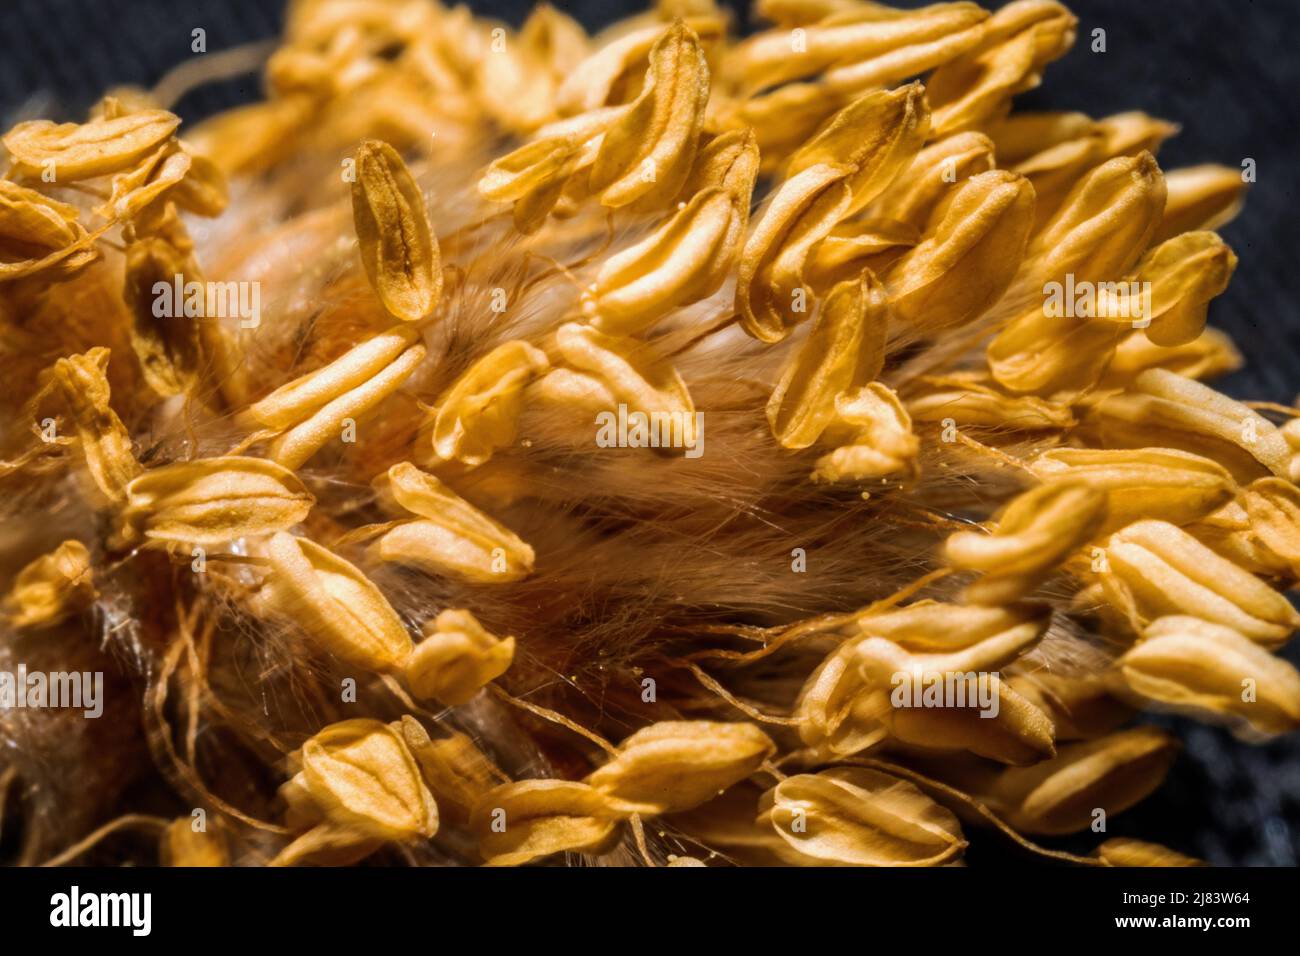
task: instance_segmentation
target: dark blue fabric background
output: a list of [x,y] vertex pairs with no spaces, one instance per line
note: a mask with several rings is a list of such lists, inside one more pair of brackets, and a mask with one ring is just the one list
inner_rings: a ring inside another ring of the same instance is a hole
[[[1300,244],[1300,216],[1296,215],[1300,106],[1300,0],[1066,0],[1080,18],[1079,41],[1071,53],[1048,70],[1044,86],[1020,99],[1023,108],[1079,109],[1097,116],[1136,108],[1183,124],[1183,133],[1165,145],[1159,159],[1165,168],[1214,161],[1237,167],[1246,156],[1256,160],[1258,176],[1241,217],[1222,231],[1242,260],[1229,290],[1212,308],[1210,321],[1232,333],[1247,360],[1247,368],[1226,382],[1227,390],[1241,397],[1291,402],[1300,390],[1300,269],[1294,261]],[[204,27],[210,52],[277,35],[283,15],[283,0],[5,0],[0,29],[0,117],[6,128],[20,107],[63,118],[74,118],[107,87],[127,83],[150,86],[170,67],[190,58],[191,29]],[[1188,746],[1161,793],[1110,823],[1110,835],[1141,835],[1220,864],[1296,865],[1300,857],[1300,739],[1247,748],[1218,730],[1173,720]],[[259,94],[258,78],[248,77],[207,87],[186,97],[177,107],[187,121],[253,98]],[[640,7],[625,0],[552,0],[592,29]],[[519,24],[530,4],[523,0],[472,0],[471,8]],[[1106,30],[1107,53],[1091,53],[1089,39],[1095,27]],[[1286,655],[1300,663],[1300,641]],[[894,0],[900,6],[922,6],[922,0]]]

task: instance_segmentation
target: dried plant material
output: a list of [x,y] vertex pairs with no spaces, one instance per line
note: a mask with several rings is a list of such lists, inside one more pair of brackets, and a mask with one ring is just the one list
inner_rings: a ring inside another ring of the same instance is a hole
[[856,100],[838,112],[806,143],[791,158],[786,176],[791,177],[816,165],[841,165],[854,167],[856,172],[847,180],[852,197],[845,215],[852,215],[869,204],[915,159],[929,132],[929,112],[921,84],[914,83],[895,90],[870,93]]
[[1094,851],[1094,855],[1111,867],[1195,867],[1207,865],[1201,861],[1181,854],[1157,844],[1126,838],[1112,838],[1105,841]]
[[595,159],[590,140],[574,133],[539,138],[492,162],[478,183],[478,192],[488,201],[513,203],[513,217],[516,228],[522,233],[531,234],[540,228],[560,198],[571,177]]
[[84,124],[69,123],[61,124],[40,120],[21,123],[14,127],[0,140],[14,161],[14,173],[37,180],[51,170],[57,182],[71,182],[116,173],[130,167],[169,138],[180,124],[180,118],[164,110],[143,110],[112,118],[94,119]]
[[526,780],[502,785],[485,794],[474,809],[470,825],[477,837],[482,858],[489,866],[515,866],[560,852],[575,852],[599,855],[608,852],[621,838],[621,820],[636,809],[623,806],[612,798],[587,784],[555,780]]
[[1022,260],[1033,216],[1033,190],[1023,178],[1004,171],[992,171],[972,177],[956,192],[932,235],[904,256],[884,275],[892,306],[901,323],[929,331],[963,325],[980,315],[1007,290]]
[[825,297],[814,327],[784,371],[768,403],[766,416],[776,439],[785,448],[796,449],[811,446],[835,418],[839,396],[865,384],[880,374],[884,359],[888,308],[884,289],[870,272],[864,272],[860,278],[839,284]]
[[606,261],[584,302],[584,311],[594,326],[604,332],[627,335],[643,332],[675,308],[703,299],[717,291],[726,278],[738,250],[747,217],[748,195],[741,197],[722,189],[705,189],[695,195],[689,203],[643,241]]
[[404,668],[414,646],[400,618],[376,586],[359,569],[311,540],[281,532],[271,538],[264,552],[271,572],[259,596],[265,610],[297,623],[315,643],[347,663],[380,673]]
[[1032,239],[1025,257],[1036,273],[1046,279],[1058,279],[1069,272],[1079,279],[1098,281],[1117,279],[1133,267],[1149,243],[1163,212],[1166,195],[1164,178],[1152,155],[1144,152],[1135,157],[1118,157],[1096,168],[1072,190],[1053,219]]
[[950,422],[959,427],[981,426],[1022,431],[1069,428],[1076,422],[1069,405],[1048,401],[1031,396],[1011,396],[987,385],[955,378],[932,378],[926,383],[929,387],[924,393],[907,401],[908,412],[919,422]]
[[1286,440],[1273,424],[1248,407],[1194,380],[1161,368],[1151,368],[1137,375],[1130,390],[1104,399],[1092,411],[1089,422],[1107,446],[1125,448],[1153,446],[1180,449],[1212,457],[1230,471],[1238,481],[1247,482],[1270,473],[1286,478],[1290,454]]
[[915,474],[920,444],[912,429],[912,420],[896,393],[881,383],[873,382],[857,390],[841,394],[835,398],[834,419],[823,434],[826,440],[840,442],[840,447],[818,459],[811,477],[813,481],[832,483],[883,478],[901,473]]
[[961,54],[979,40],[979,26],[989,15],[974,3],[943,3],[913,11],[848,7],[844,11],[822,10],[803,12],[794,21],[808,27],[802,49],[793,51],[788,30],[773,30],[755,36],[738,46],[733,59],[735,74],[750,88],[765,87],[827,71],[827,79],[838,89],[864,90],[917,75]]
[[747,98],[734,104],[725,121],[727,125],[754,132],[760,152],[760,169],[766,176],[778,170],[786,157],[812,137],[830,116],[844,105],[844,98],[822,85],[815,83],[798,83],[786,85],[761,95]]
[[1092,675],[1075,677],[1039,671],[1031,673],[1017,673],[1007,679],[1009,686],[1044,712],[1053,723],[1057,742],[1090,739],[1115,731],[1132,718],[1135,711],[1111,693],[1110,681],[1104,676]]
[[406,666],[406,678],[418,699],[435,699],[446,706],[457,706],[468,702],[481,688],[507,671],[513,659],[515,640],[512,636],[500,639],[486,631],[472,614],[464,610],[446,610],[423,627],[424,638],[417,645]]
[[1066,479],[1084,484],[1106,495],[1106,521],[1098,533],[1118,530],[1144,517],[1185,525],[1205,516],[1232,498],[1236,486],[1227,470],[1211,459],[1181,451],[1159,448],[1111,449],[1061,448],[1045,451],[1030,462],[1032,473],[1045,480]]
[[874,271],[886,269],[901,256],[921,241],[920,233],[906,224],[892,220],[878,220],[872,219],[837,224],[826,238],[815,249],[808,264],[807,276],[810,284],[819,291],[843,281],[856,278],[866,269]]
[[1048,482],[1022,494],[1012,501],[998,519],[993,533],[958,532],[947,539],[944,553],[954,567],[983,572],[981,579],[966,590],[967,598],[976,603],[1001,604],[1021,597],[1098,532],[1106,518],[1106,496],[1088,484],[1067,478]]
[[1010,108],[1010,97],[1040,85],[1043,67],[1067,52],[1074,43],[1077,20],[1064,6],[1051,0],[1018,0],[1003,7],[984,23],[978,45],[964,55],[939,67],[930,78],[931,101],[934,109],[934,128],[937,133],[948,133],[971,128],[990,120],[1002,118]]
[[1293,573],[1300,571],[1300,490],[1293,482],[1277,478],[1266,478],[1255,481],[1245,489],[1241,497],[1248,516],[1251,534],[1292,569]]
[[852,166],[821,164],[809,167],[781,184],[742,250],[738,272],[735,302],[744,330],[762,342],[779,342],[808,312],[812,295],[803,278],[805,263],[815,247],[847,212],[852,196],[848,183],[856,171]]
[[615,757],[586,778],[586,783],[618,801],[636,806],[641,813],[657,814],[685,811],[699,805],[753,774],[777,750],[769,737],[753,724],[700,721],[661,721],[644,728],[622,742]]
[[547,4],[540,4],[531,12],[517,36],[504,38],[499,50],[495,49],[479,63],[477,88],[479,97],[492,116],[508,128],[523,132],[532,130],[556,117],[556,93],[567,72],[583,60],[587,53],[587,36],[581,25],[564,13]]
[[871,205],[869,211],[872,216],[903,222],[922,230],[926,228],[936,210],[956,185],[996,167],[993,142],[982,133],[966,132],[945,137],[921,149],[903,173],[897,177]]
[[[0,841],[28,862],[92,859],[124,865],[580,864],[621,865],[963,865],[958,813],[1046,861],[1097,866],[1190,862],[1147,844],[1106,841],[1091,858],[1037,846],[1020,832],[1071,833],[1144,797],[1161,779],[1175,748],[1163,732],[1121,729],[1146,709],[1227,721],[1244,743],[1300,727],[1300,676],[1271,653],[1300,622],[1284,590],[1300,580],[1300,415],[1282,395],[1244,404],[1200,384],[1243,364],[1230,338],[1206,325],[1237,259],[1212,229],[1235,214],[1254,165],[1161,172],[1152,155],[1177,127],[1144,113],[1012,112],[1013,103],[1074,40],[1076,19],[1055,0],[892,9],[874,0],[760,0],[756,11],[779,25],[744,39],[717,0],[665,0],[590,37],[566,13],[541,5],[519,30],[431,0],[298,0],[263,74],[267,101],[218,114],[182,140],[167,105],[267,58],[261,45],[199,59],[145,91],[110,91],[82,124],[21,123],[3,139],[10,162],[0,184],[0,320],[10,391],[0,436],[2,658],[83,674],[103,658],[144,703],[108,694],[110,717],[69,736],[57,713],[0,721],[0,799],[22,793]],[[143,826],[162,843],[119,835]]]
[[413,564],[436,574],[447,574],[464,580],[486,583],[516,581],[532,572],[535,553],[523,540],[457,495],[434,476],[421,471],[409,463],[400,463],[375,481],[382,502],[391,500],[390,511],[417,514],[422,520],[402,522],[385,533],[370,551],[380,560]]
[[[557,106],[561,115],[571,116],[589,112],[605,106],[625,103],[643,89],[634,82],[642,80],[653,50],[665,37],[663,24],[655,24],[632,30],[612,40],[594,52],[572,70],[557,92]],[[682,18],[683,24],[705,47],[716,43],[726,31],[726,21],[718,15],[688,15]]]
[[95,210],[98,215],[110,219],[130,220],[143,215],[176,188],[189,173],[193,159],[174,140],[165,143],[152,153],[147,155],[135,166],[112,177],[111,194],[107,201]]
[[434,836],[439,826],[438,808],[421,777],[418,765],[400,735],[379,720],[353,719],[329,725],[301,746],[301,772],[294,778],[330,823],[365,836],[386,841],[403,842]]
[[412,322],[429,317],[437,306],[441,294],[442,278],[439,248],[430,226],[421,191],[398,153],[387,143],[370,140],[362,144],[355,155],[355,178],[352,184],[352,209],[362,262],[371,285],[387,310],[400,320]]
[[246,418],[257,425],[279,430],[304,422],[321,409],[352,390],[360,388],[383,372],[420,338],[413,330],[398,327],[385,332],[355,346],[332,363],[283,385],[249,407]]
[[611,336],[579,323],[566,323],[557,329],[553,336],[554,366],[535,386],[536,394],[553,404],[598,413],[616,411],[620,405],[626,406],[628,413],[639,412],[649,417],[669,415],[668,421],[681,431],[678,444],[688,448],[695,445],[697,426],[694,406],[685,384],[671,363],[659,357],[653,350],[637,340]]
[[1176,526],[1161,521],[1140,521],[1111,536],[1105,548],[1106,565],[1100,576],[1108,600],[1139,626],[1167,615],[1188,615],[1231,628],[1267,647],[1278,647],[1300,623],[1300,618],[1285,597],[1254,576],[1219,555]]
[[1099,809],[1109,818],[1133,806],[1160,785],[1178,753],[1177,742],[1161,729],[1141,726],[1094,740],[1063,745],[1056,757],[1033,767],[1003,769],[987,790],[975,793],[1015,828],[1028,834],[1059,835],[1085,830],[1096,820]]
[[16,628],[37,627],[55,623],[87,605],[95,596],[89,550],[79,540],[66,540],[52,551],[37,558],[26,565],[18,572],[3,602],[3,610],[9,624]]
[[[1151,249],[1137,264],[1134,282],[1150,284],[1151,303],[1146,334],[1156,345],[1167,347],[1183,345],[1195,340],[1205,327],[1208,303],[1225,290],[1237,264],[1237,257],[1214,232],[1185,232]],[[1119,308],[1110,308],[1110,314],[1130,315],[1143,314],[1118,302]],[[1108,306],[1102,306],[1099,311],[1106,315]]]
[[1300,729],[1300,675],[1293,666],[1231,628],[1189,616],[1169,616],[1156,619],[1144,630],[1141,641],[1118,660],[1116,666],[1123,687],[1143,699],[1169,705],[1182,711],[1245,721],[1260,733],[1275,734]]
[[406,715],[400,720],[400,733],[420,767],[425,782],[436,799],[441,814],[464,824],[468,822],[470,813],[481,797],[490,790],[507,782],[505,776],[474,744],[466,735],[458,733],[434,740],[413,717]]
[[830,654],[806,682],[797,704],[800,737],[810,746],[838,757],[858,753],[891,737],[910,743],[952,750],[965,749],[1007,763],[1028,764],[1053,754],[1053,727],[1039,709],[990,673],[989,685],[997,696],[997,715],[986,719],[978,707],[958,706],[931,708],[895,707],[891,697],[899,684],[894,675],[928,671],[937,674],[988,671],[1011,662],[1040,639],[1049,623],[1041,608],[1030,605],[989,608],[923,602],[900,610],[860,617],[856,623],[858,635]]
[[205,357],[204,341],[199,322],[182,316],[159,316],[155,307],[157,300],[156,286],[161,283],[170,288],[181,275],[183,285],[194,274],[190,258],[164,237],[146,237],[128,245],[126,254],[124,297],[131,311],[131,344],[142,372],[150,387],[163,398],[192,391],[200,379]]
[[604,206],[617,208],[636,202],[641,209],[660,209],[680,191],[694,160],[709,93],[709,70],[697,35],[682,21],[675,22],[651,50],[644,88],[629,110],[608,129],[590,170],[590,187]]
[[1172,348],[1165,348],[1154,345],[1143,332],[1136,330],[1127,334],[1120,342],[1099,385],[1102,390],[1110,392],[1130,386],[1140,373],[1150,368],[1161,368],[1195,380],[1212,380],[1239,369],[1244,361],[1230,337],[1218,329],[1208,327],[1192,343]]
[[940,866],[959,858],[966,846],[957,818],[908,782],[868,768],[844,767],[788,777],[764,794],[759,805],[759,825],[770,826],[785,843],[778,851],[786,861],[798,865],[844,866]]
[[194,828],[195,820],[188,817],[182,817],[170,822],[161,835],[159,852],[161,865],[168,867],[199,867],[203,868],[224,867],[230,865],[229,853],[221,832]]
[[294,390],[287,395],[266,397],[272,414],[287,413],[287,407],[300,407],[342,387],[355,378],[360,382],[313,410],[308,417],[272,441],[268,452],[274,460],[288,468],[298,468],[329,443],[342,437],[346,423],[360,420],[396,391],[424,359],[426,351],[422,345],[412,344],[374,374],[366,374],[374,359],[394,341],[388,338],[382,345],[361,355],[348,354],[318,372],[285,387]]
[[125,501],[127,484],[142,470],[132,451],[131,440],[123,424],[110,405],[110,389],[106,375],[110,350],[98,346],[84,353],[60,359],[53,366],[52,381],[71,417],[89,476],[99,494],[107,503],[117,505]]
[[79,210],[74,206],[51,199],[36,191],[0,179],[0,281],[24,278],[48,269],[57,269],[58,274],[67,275],[94,260],[97,255],[94,249],[86,246],[87,232],[78,222]]
[[304,520],[316,500],[294,474],[278,464],[258,458],[231,456],[176,463],[144,472],[126,486],[127,500],[122,519],[131,532],[158,541],[210,545],[247,537],[284,531]]
[[1211,164],[1174,170],[1166,174],[1167,200],[1161,223],[1152,240],[1157,243],[1189,231],[1217,229],[1233,220],[1242,206],[1246,185],[1240,169]]
[[433,427],[433,450],[442,459],[477,466],[488,461],[496,449],[509,445],[514,441],[525,387],[549,368],[549,363],[544,353],[522,341],[508,341],[487,353],[458,379],[439,400]]

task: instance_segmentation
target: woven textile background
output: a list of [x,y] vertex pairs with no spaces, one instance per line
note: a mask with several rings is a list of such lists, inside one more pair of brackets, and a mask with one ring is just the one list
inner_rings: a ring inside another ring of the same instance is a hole
[[[1235,166],[1255,159],[1258,178],[1241,217],[1222,231],[1241,259],[1230,289],[1211,308],[1211,322],[1233,334],[1248,366],[1225,383],[1230,394],[1290,403],[1300,391],[1300,218],[1296,207],[1300,118],[1300,0],[1066,0],[1080,18],[1078,43],[1069,55],[1048,69],[1044,87],[1020,98],[1022,108],[1079,109],[1097,116],[1136,108],[1183,124],[1183,133],[1163,147],[1159,161],[1167,168],[1212,161]],[[38,115],[74,119],[110,85],[154,83],[171,67],[191,59],[191,30],[206,29],[208,53],[277,35],[283,18],[284,0],[4,0],[5,17],[0,28],[0,117],[6,129],[15,119]],[[1247,749],[1217,729],[1176,722],[1187,747],[1162,791],[1137,808],[1110,821],[1109,835],[1140,835],[1219,864],[1296,866],[1300,859],[1300,739]],[[177,109],[188,122],[259,95],[259,80],[252,76],[204,87],[183,99]],[[628,0],[551,0],[593,30],[641,6]],[[526,0],[471,0],[474,10],[519,24],[529,5]],[[1090,50],[1094,29],[1105,29],[1106,53]],[[1300,665],[1300,640],[1286,654]],[[893,0],[898,6],[922,6],[922,0]]]

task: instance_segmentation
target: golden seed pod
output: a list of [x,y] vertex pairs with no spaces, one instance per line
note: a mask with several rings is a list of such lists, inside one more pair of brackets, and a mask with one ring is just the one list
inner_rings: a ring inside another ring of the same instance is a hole
[[892,220],[871,219],[840,223],[833,227],[830,233],[813,251],[807,266],[808,283],[819,291],[843,281],[857,278],[863,271],[869,269],[874,273],[888,269],[897,259],[921,242],[921,234],[910,225]]
[[1140,521],[1112,535],[1105,548],[1105,562],[1100,579],[1108,600],[1138,626],[1167,615],[1189,615],[1234,629],[1254,641],[1271,648],[1284,642],[1299,623],[1300,619],[1285,597],[1234,563],[1222,557],[1176,526],[1162,521]]
[[45,273],[52,277],[68,277],[100,257],[92,238],[78,222],[79,210],[74,206],[53,200],[34,190],[5,181],[0,181],[0,283]]
[[1106,496],[1091,486],[1067,478],[1046,483],[1021,494],[1006,507],[991,534],[963,531],[950,535],[945,544],[945,556],[954,567],[983,572],[983,577],[966,591],[968,599],[979,604],[1001,604],[1021,597],[1062,564],[1070,554],[1093,537],[1102,526],[1106,515]]
[[882,478],[901,473],[915,474],[920,444],[912,429],[911,418],[895,392],[878,382],[872,382],[861,388],[837,395],[834,404],[834,418],[823,434],[827,440],[840,442],[842,446],[819,458],[811,475],[812,481],[832,483]]
[[1085,422],[1107,447],[1122,448],[1147,447],[1173,448],[1210,456],[1228,469],[1239,482],[1246,483],[1270,473],[1288,478],[1291,453],[1286,440],[1277,427],[1250,408],[1201,383],[1162,368],[1150,368],[1136,376],[1129,391],[1108,397],[1099,402]]
[[316,500],[294,474],[276,463],[258,458],[231,456],[176,463],[147,471],[127,484],[123,522],[133,532],[158,541],[212,545],[248,536],[271,534],[291,527],[304,520]]
[[516,866],[560,852],[573,852],[600,855],[612,849],[621,839],[621,821],[638,809],[627,806],[587,784],[557,780],[525,780],[502,785],[482,795],[471,816],[470,827],[479,840],[480,853],[488,866]]
[[819,315],[810,333],[787,365],[767,404],[766,415],[773,434],[782,448],[797,449],[812,445],[835,418],[837,400],[846,391],[866,384],[879,375],[884,363],[888,318],[888,305],[883,285],[867,270],[860,277],[836,285],[821,304]]
[[[1167,347],[1183,345],[1195,340],[1205,327],[1208,303],[1225,290],[1237,264],[1237,257],[1215,232],[1196,231],[1183,233],[1162,243],[1147,252],[1137,264],[1135,280],[1138,284],[1149,283],[1151,301],[1146,335],[1156,345]],[[1144,314],[1126,303],[1120,302],[1118,311],[1120,315]],[[1103,315],[1107,306],[1101,306],[1099,310]]]
[[482,357],[451,386],[438,401],[432,436],[434,451],[440,459],[478,466],[488,461],[496,449],[510,444],[515,440],[518,416],[522,408],[524,387],[548,369],[549,363],[544,353],[522,341],[515,340],[504,343]]
[[267,610],[299,624],[314,641],[347,663],[378,673],[403,669],[414,647],[400,618],[375,585],[366,578],[359,569],[311,540],[282,532],[271,537],[265,556],[272,572],[259,596]]
[[1006,292],[1023,259],[1033,217],[1034,191],[1026,179],[1005,171],[997,170],[974,175],[956,191],[930,236],[901,257],[885,275],[891,306],[903,324],[928,331],[963,325],[979,316]]
[[55,623],[92,600],[95,594],[89,550],[79,540],[66,540],[52,551],[31,561],[18,572],[3,603],[4,614],[14,628],[32,627]]
[[1209,514],[1232,498],[1236,487],[1229,472],[1212,459],[1182,451],[1161,448],[1109,449],[1058,448],[1042,452],[1029,463],[1030,471],[1045,481],[1064,479],[1084,484],[1106,495],[1106,521],[1097,533],[1113,532],[1145,517],[1183,526]]
[[785,176],[790,178],[811,167],[822,164],[852,166],[856,170],[847,181],[853,198],[843,216],[852,215],[871,203],[915,158],[925,141],[929,128],[929,111],[921,83],[913,83],[895,90],[868,93],[846,106],[828,120],[822,128],[791,157]]
[[739,197],[726,190],[713,188],[700,191],[660,228],[640,242],[606,259],[584,301],[584,311],[595,328],[611,334],[633,335],[646,331],[674,309],[706,298],[720,288],[732,266],[743,236],[749,197]]
[[327,821],[370,838],[401,842],[434,836],[439,824],[437,804],[421,778],[419,766],[398,733],[379,720],[353,719],[331,724],[303,744],[301,752],[302,769],[296,779]]
[[397,326],[355,346],[331,363],[281,386],[248,408],[246,419],[267,428],[285,429],[303,422],[333,401],[373,380],[419,340],[418,332]]
[[407,714],[394,728],[402,734],[404,742],[419,764],[425,783],[433,794],[441,811],[462,824],[467,823],[470,813],[481,797],[493,788],[507,782],[507,778],[474,744],[466,735],[454,732],[449,736],[433,740],[421,724]]
[[1099,385],[1102,392],[1111,393],[1131,388],[1137,376],[1148,369],[1159,368],[1196,380],[1218,378],[1242,367],[1242,358],[1228,334],[1209,326],[1194,341],[1183,346],[1168,348],[1156,346],[1139,330],[1132,331],[1121,340]]
[[1152,155],[1144,152],[1135,157],[1118,157],[1096,168],[1072,190],[1053,219],[1034,238],[1025,254],[1037,279],[1050,280],[1073,274],[1077,280],[1108,281],[1127,274],[1147,247],[1162,215],[1166,194],[1163,175]]
[[678,194],[694,162],[709,92],[709,70],[698,37],[682,20],[676,21],[652,47],[644,88],[627,112],[607,130],[592,165],[589,185],[604,206],[617,208],[637,202],[639,209],[661,209]]
[[358,148],[355,158],[355,177],[352,183],[352,210],[362,263],[371,285],[387,310],[401,321],[413,322],[429,317],[437,306],[443,288],[439,248],[429,223],[422,193],[399,154],[387,142],[368,140]]
[[591,164],[595,154],[590,141],[575,132],[535,139],[489,164],[478,184],[478,193],[491,202],[513,202],[513,220],[520,233],[531,234],[541,227],[559,199],[570,178],[580,169]]
[[1157,844],[1126,838],[1112,838],[1105,841],[1092,854],[1112,867],[1197,867],[1207,865],[1201,861],[1181,854]]
[[1065,54],[1074,43],[1077,19],[1063,6],[1050,0],[1019,0],[1001,8],[983,23],[976,44],[962,55],[940,66],[930,77],[931,99],[934,110],[934,131],[943,134],[976,127],[1007,115],[1012,96],[1038,86],[1045,65]]
[[1159,243],[1185,232],[1200,230],[1215,230],[1233,220],[1242,206],[1246,186],[1241,169],[1210,164],[1171,171],[1165,175],[1168,194],[1162,221],[1152,241]]
[[1179,133],[1180,129],[1178,125],[1149,115],[1141,111],[1128,111],[1108,116],[1096,122],[1096,129],[1104,136],[1106,155],[1110,157],[1133,155],[1145,151],[1156,153],[1163,142]]
[[660,721],[638,731],[620,743],[617,756],[585,778],[586,783],[612,798],[637,807],[638,812],[652,814],[679,812],[698,806],[754,773],[777,750],[771,739],[754,724],[701,721]]
[[1014,828],[1026,833],[1052,836],[1079,832],[1094,823],[1098,809],[1110,817],[1140,802],[1160,785],[1177,755],[1179,744],[1168,733],[1153,727],[1137,727],[1097,739],[1063,745],[1055,757],[1031,767],[1014,767],[1001,770],[986,792],[975,793]]
[[808,315],[812,294],[804,280],[804,267],[815,246],[825,238],[844,215],[852,198],[848,183],[856,171],[852,166],[817,164],[785,180],[776,191],[742,250],[737,277],[735,305],[745,331],[762,342],[773,343],[782,340],[792,327]]
[[1010,396],[987,385],[949,377],[932,377],[926,381],[929,389],[907,402],[908,410],[915,420],[925,422],[944,422],[947,418],[960,427],[980,426],[1021,431],[1065,429],[1074,425],[1075,420],[1069,405],[1049,401],[1033,396]]
[[406,665],[405,673],[414,695],[420,699],[435,699],[446,706],[458,706],[467,702],[485,686],[505,672],[513,660],[515,640],[512,636],[500,639],[486,631],[472,614],[464,610],[446,610],[423,627],[424,639],[417,644]]
[[768,30],[739,43],[729,64],[738,80],[751,89],[770,86],[826,71],[826,82],[834,88],[851,91],[881,87],[927,71],[965,52],[980,40],[980,27],[989,14],[973,2],[939,3],[913,12],[851,6],[802,10],[787,16],[766,17],[806,28],[803,45],[793,50],[789,29]]
[[112,176],[109,199],[95,209],[96,214],[106,219],[132,220],[155,213],[164,197],[170,197],[171,192],[188,176],[193,162],[191,155],[181,149],[177,141],[170,140],[142,158],[136,165]]
[[500,50],[480,60],[475,76],[477,97],[493,118],[512,131],[526,133],[555,118],[557,89],[565,74],[586,57],[588,42],[586,32],[578,22],[546,3],[533,7],[517,36],[506,37]]
[[845,866],[940,866],[958,859],[966,846],[957,818],[909,782],[869,768],[840,767],[813,774],[800,774],[786,778],[764,794],[760,802],[758,824],[771,827],[783,841],[777,852],[789,863],[797,865]]
[[1099,675],[1071,676],[1051,673],[1045,670],[1029,673],[1018,673],[1006,679],[1010,687],[1026,698],[1047,715],[1055,728],[1055,738],[1059,742],[1094,738],[1115,731],[1133,717],[1133,709],[1112,695],[1107,679]]
[[1300,728],[1300,674],[1292,666],[1233,629],[1189,616],[1168,616],[1157,619],[1144,630],[1142,640],[1115,663],[1122,685],[1140,698],[1169,705],[1197,714],[1219,715],[1246,721],[1258,732],[1272,734],[1288,732]]
[[735,102],[726,116],[725,126],[753,130],[760,153],[760,169],[764,175],[774,175],[790,155],[812,137],[827,119],[844,105],[844,98],[818,83],[794,83]]
[[868,212],[873,217],[904,222],[920,230],[926,228],[936,210],[958,184],[995,168],[993,141],[981,133],[965,132],[945,137],[920,150],[905,171],[895,179],[869,207]]
[[582,323],[565,323],[555,331],[551,343],[554,366],[533,389],[538,396],[559,407],[576,408],[593,413],[610,412],[625,404],[629,413],[639,412],[649,416],[668,414],[682,427],[682,445],[689,447],[696,441],[695,408],[687,387],[671,362],[658,356],[651,347],[635,339],[608,335]]
[[130,167],[171,137],[181,122],[179,117],[164,110],[142,110],[118,117],[94,119],[84,124],[69,123],[57,124],[43,120],[19,123],[0,139],[14,162],[14,172],[18,175],[37,179],[52,169],[57,182],[71,182],[115,173]]
[[1242,495],[1242,503],[1248,515],[1250,532],[1265,547],[1289,566],[1293,575],[1300,572],[1300,489],[1291,481],[1278,478],[1266,478],[1255,481],[1245,489]]
[[106,374],[110,349],[95,347],[83,353],[59,359],[53,366],[51,379],[71,416],[90,478],[101,499],[112,505],[124,504],[127,484],[142,470],[132,451],[131,440],[123,424],[110,405],[110,389]]
[[485,583],[516,581],[532,572],[535,557],[533,549],[513,533],[461,498],[434,476],[421,471],[410,463],[398,463],[374,481],[381,501],[391,512],[417,514],[422,520],[404,522],[387,531],[370,549],[379,560],[413,564],[439,574],[448,574],[463,580]]
[[1006,167],[1014,167],[1060,145],[1075,142],[1096,132],[1096,122],[1083,112],[1047,111],[1017,111],[1007,117],[989,124],[985,131],[992,140],[999,163]]
[[203,868],[224,867],[230,865],[229,854],[225,841],[219,830],[208,831],[202,830],[196,831],[193,826],[194,821],[188,817],[181,817],[170,822],[160,835],[159,855],[161,865],[167,867],[199,867]]

